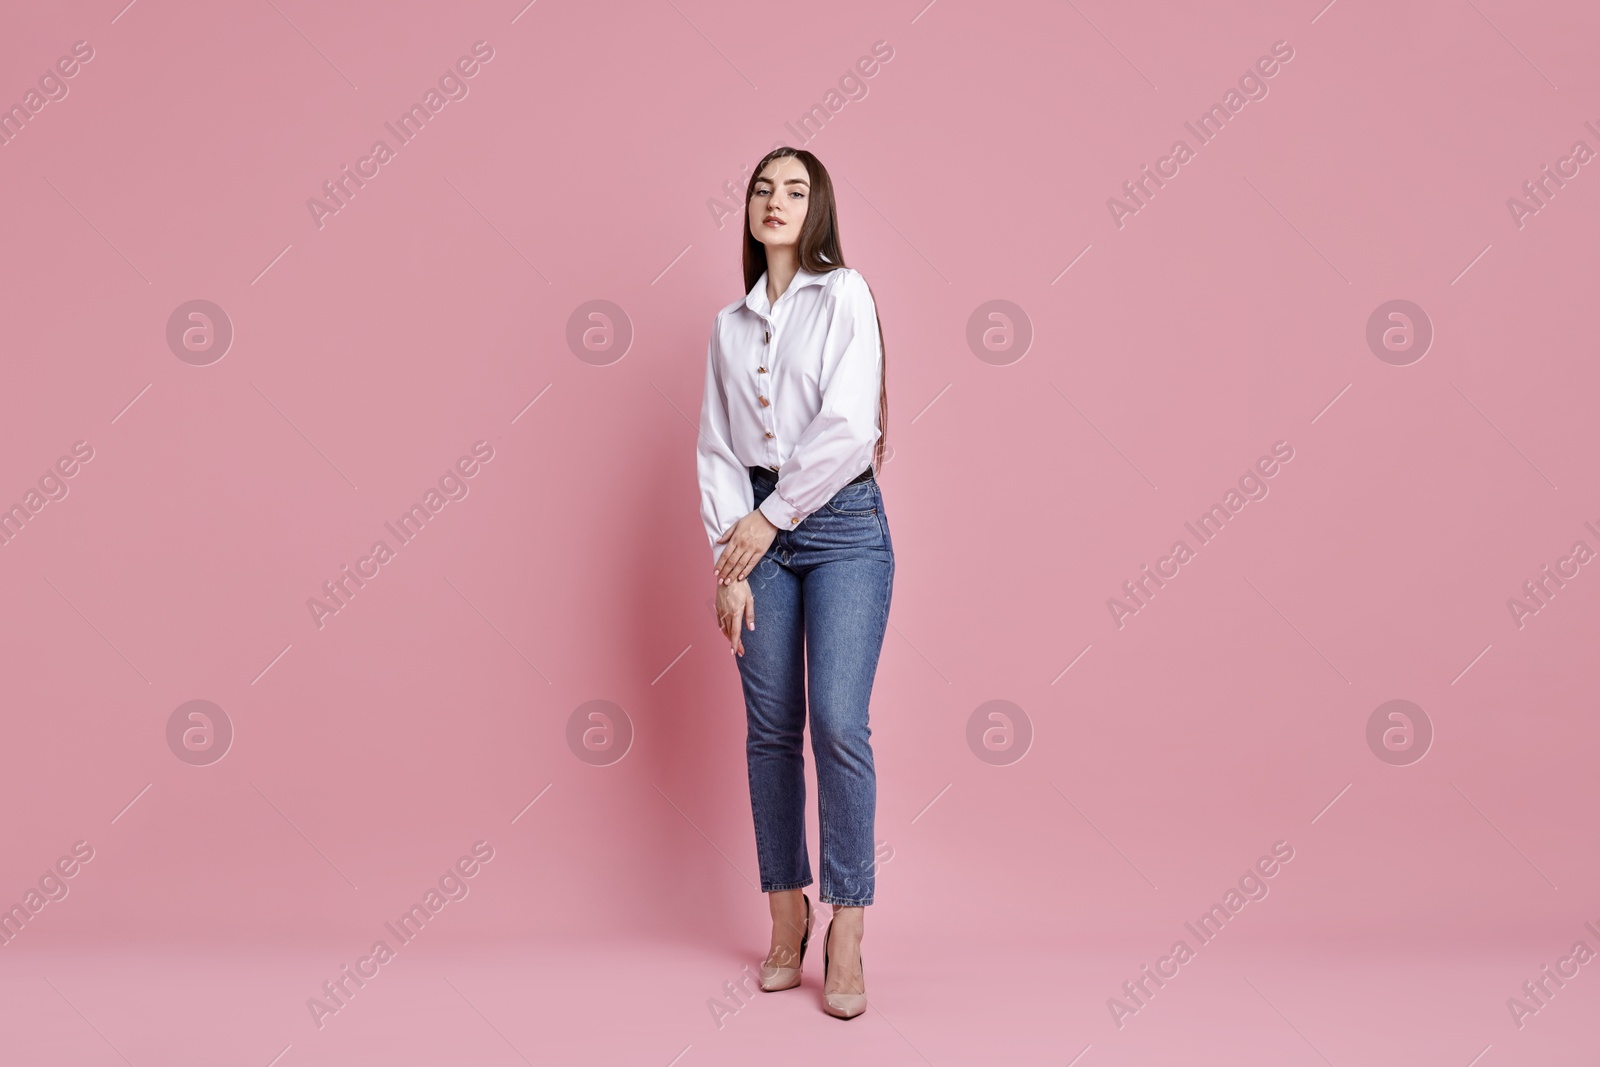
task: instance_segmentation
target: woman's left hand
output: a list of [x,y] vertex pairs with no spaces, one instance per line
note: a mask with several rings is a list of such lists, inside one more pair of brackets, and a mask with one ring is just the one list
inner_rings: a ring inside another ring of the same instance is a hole
[[779,529],[757,508],[742,518],[715,543],[721,544],[726,542],[728,546],[723,552],[714,568],[720,584],[727,585],[745,579],[766,553]]

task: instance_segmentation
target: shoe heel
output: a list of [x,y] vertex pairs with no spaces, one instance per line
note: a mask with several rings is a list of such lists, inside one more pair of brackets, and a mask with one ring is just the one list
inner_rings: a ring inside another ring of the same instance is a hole
[[[867,1000],[866,994],[825,993],[824,992],[824,1011],[831,1016],[847,1020],[857,1017],[865,1011]],[[827,946],[831,943],[831,928],[833,920],[831,917],[828,930],[825,936],[825,959],[824,988],[826,988],[830,953]],[[864,956],[862,962],[862,974],[864,982]]]
[[772,966],[764,963],[759,968],[759,988],[765,992],[776,992],[796,987],[801,984],[801,972],[812,925],[812,910],[809,898],[803,894],[806,912],[805,929],[801,940],[797,964],[793,967]]

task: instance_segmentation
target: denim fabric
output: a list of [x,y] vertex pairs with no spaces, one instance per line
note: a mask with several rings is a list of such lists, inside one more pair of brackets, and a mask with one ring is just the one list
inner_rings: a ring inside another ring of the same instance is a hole
[[[744,655],[737,658],[747,709],[747,756],[762,892],[796,889],[813,883],[805,833],[806,788],[802,742],[808,702],[818,790],[821,857],[821,902],[834,906],[870,906],[875,890],[874,835],[876,783],[868,720],[869,700],[887,624],[894,572],[894,556],[881,491],[875,478],[843,487],[828,503],[791,529],[778,531],[770,548],[748,576],[754,603],[754,630],[740,625]],[[761,467],[750,472],[756,507],[773,490],[777,473]]]

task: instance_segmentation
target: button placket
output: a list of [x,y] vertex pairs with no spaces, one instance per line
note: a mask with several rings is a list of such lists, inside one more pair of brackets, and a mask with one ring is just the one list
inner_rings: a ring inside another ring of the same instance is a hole
[[[774,418],[771,412],[771,402],[765,393],[768,386],[765,381],[758,382],[758,389],[764,390],[758,394],[758,400],[764,410],[762,419],[768,424],[765,433],[766,440],[775,440],[776,435],[772,427]],[[768,374],[766,363],[771,361],[773,330],[773,324],[770,318],[766,318],[764,330],[764,341],[765,351],[763,355],[764,364],[758,367],[758,373],[762,375]],[[776,461],[776,445],[772,445],[773,460]],[[772,465],[777,466],[775,461]]]
[[[769,358],[771,335],[770,325],[766,330],[764,343],[768,346],[768,353],[763,354],[764,361]],[[762,406],[766,407],[770,406],[770,402],[767,396],[763,393],[758,395],[758,399]],[[766,365],[758,366],[758,374],[765,375],[767,371]],[[765,389],[766,385],[764,381],[758,384],[758,388]]]

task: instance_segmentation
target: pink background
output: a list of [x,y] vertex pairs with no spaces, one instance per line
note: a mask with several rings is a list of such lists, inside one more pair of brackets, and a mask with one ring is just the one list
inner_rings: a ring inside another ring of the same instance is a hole
[[[95,856],[0,954],[0,1062],[85,1064],[972,1063],[1578,1064],[1599,1055],[1600,976],[1588,965],[1519,1029],[1505,1003],[1600,923],[1594,657],[1600,579],[1587,567],[1519,629],[1506,602],[1600,523],[1593,330],[1600,181],[1591,163],[1519,228],[1505,203],[1580,140],[1600,150],[1600,12],[1583,3],[1492,0],[1012,4],[346,4],[109,2],[18,9],[0,40],[0,104],[17,100],[80,39],[95,55],[0,153],[5,388],[0,393],[0,505],[10,506],[80,439],[95,455],[0,553],[4,680],[2,905],[83,839]],[[695,429],[711,317],[741,294],[738,215],[721,227],[709,204],[777,142],[814,150],[834,176],[847,260],[873,283],[885,332],[893,455],[882,475],[898,578],[872,709],[883,863],[862,954],[873,1008],[846,1030],[820,1013],[820,921],[802,992],[739,1001],[722,986],[765,953],[736,672],[711,614],[710,554],[696,510]],[[477,840],[496,850],[469,889],[320,1029],[305,1004]],[[1106,1005],[1279,840],[1295,855],[1224,932],[1119,1029]],[[480,39],[494,49],[467,87],[319,230],[305,204]],[[1279,440],[1295,450],[1268,487],[1120,630],[1106,605]],[[1295,50],[1266,88],[1120,229],[1106,205],[1279,40]],[[305,606],[479,440],[495,457],[321,629]],[[1422,707],[1436,734],[1424,759],[1391,766],[1367,746],[1368,717],[1393,698]],[[222,707],[236,734],[220,762],[190,766],[166,742],[173,709],[198,698]],[[1421,360],[1396,367],[1366,345],[1368,317],[1396,298],[1424,308],[1436,335]],[[168,318],[195,298],[217,303],[235,331],[222,359],[196,367],[167,346]],[[1019,705],[1035,735],[1020,761],[986,764],[967,744],[968,719],[990,699]],[[622,759],[594,767],[567,745],[573,710],[597,698],[621,707],[634,734]],[[970,321],[991,299],[1019,306],[1033,342],[985,361],[967,344]],[[893,53],[819,132],[788,129],[881,40]],[[613,301],[625,344],[579,359],[568,321],[591,300]]]

